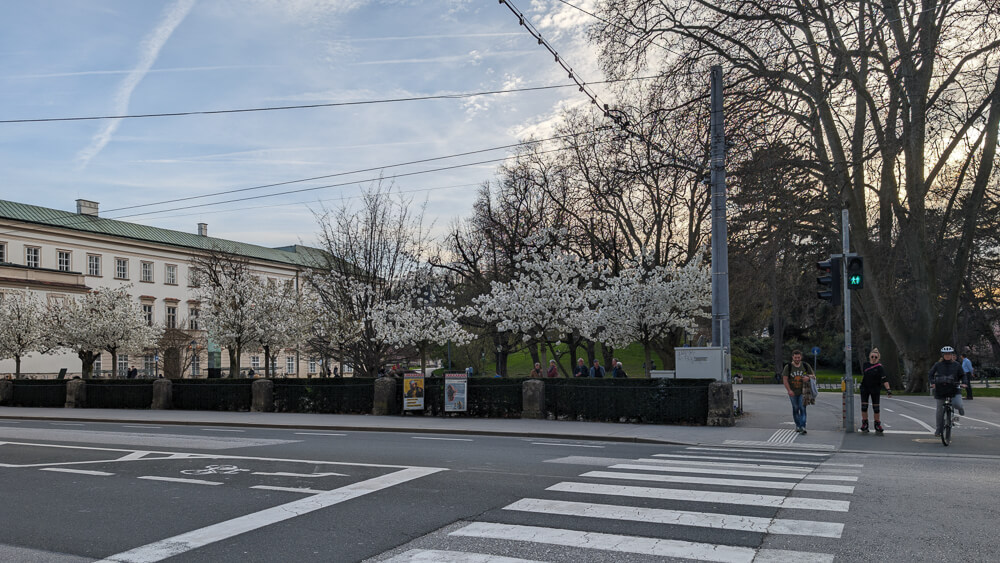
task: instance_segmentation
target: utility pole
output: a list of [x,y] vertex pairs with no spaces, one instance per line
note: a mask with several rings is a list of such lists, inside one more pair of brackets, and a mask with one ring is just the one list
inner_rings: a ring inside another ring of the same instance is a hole
[[847,272],[847,264],[850,253],[849,240],[849,209],[842,209],[842,246],[843,260],[841,260],[843,290],[845,354],[845,374],[843,382],[844,404],[844,420],[845,432],[854,433],[854,382],[852,374],[853,351],[852,346],[851,321],[851,294]]
[[728,355],[730,348],[730,331],[726,199],[725,168],[726,145],[723,110],[723,85],[722,66],[716,65],[711,67],[710,137],[711,141],[710,180],[712,216],[712,345],[716,347],[722,347]]

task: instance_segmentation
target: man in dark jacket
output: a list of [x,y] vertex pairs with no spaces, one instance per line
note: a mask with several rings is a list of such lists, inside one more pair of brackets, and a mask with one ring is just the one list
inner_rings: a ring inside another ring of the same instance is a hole
[[[961,397],[961,387],[964,387],[964,373],[961,366],[957,361],[954,349],[950,346],[946,346],[941,349],[942,360],[934,364],[928,374],[930,386],[937,403],[936,414],[936,427],[935,436],[941,436],[943,424],[943,406],[946,398],[952,395],[952,404],[960,415],[964,416],[965,412]],[[958,421],[960,417],[956,416],[953,420]]]
[[573,374],[574,377],[589,377],[589,371],[587,367],[583,358],[579,358],[577,365],[574,369]]
[[589,373],[589,377],[601,378],[605,377],[606,371],[604,367],[600,365],[599,360],[595,359]]

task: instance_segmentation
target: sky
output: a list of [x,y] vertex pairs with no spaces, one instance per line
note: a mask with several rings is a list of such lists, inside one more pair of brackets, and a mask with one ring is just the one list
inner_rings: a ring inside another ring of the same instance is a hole
[[[514,144],[530,135],[545,139],[562,109],[589,102],[575,87],[519,92],[510,89],[572,84],[550,54],[522,28],[509,9],[495,0],[87,0],[11,0],[0,3],[0,198],[74,212],[77,198],[98,201],[101,216],[193,233],[204,222],[212,236],[270,246],[316,243],[316,210],[354,202],[361,189],[380,176],[409,175],[393,179],[396,188],[427,204],[427,220],[442,234],[456,218],[468,216],[479,185],[495,176],[497,161],[438,171],[432,169],[505,158],[509,149],[404,166],[391,165]],[[591,83],[602,79],[585,29],[596,20],[568,4],[593,12],[596,0],[511,0],[578,74]],[[497,95],[273,111],[121,119],[14,122],[10,121],[208,111],[368,101],[483,92],[506,91]],[[211,205],[221,201],[250,197],[257,199]],[[293,181],[277,188],[246,189]],[[297,180],[338,175],[305,183]]]

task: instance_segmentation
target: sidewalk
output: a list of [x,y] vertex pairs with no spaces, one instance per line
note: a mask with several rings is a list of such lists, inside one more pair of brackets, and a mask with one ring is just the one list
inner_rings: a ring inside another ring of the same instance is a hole
[[36,408],[0,407],[0,420],[7,419],[109,423],[254,427],[262,428],[445,434],[458,434],[686,445],[743,445],[809,447],[831,450],[839,447],[842,437],[841,432],[811,431],[809,436],[798,436],[793,445],[774,438],[776,425],[761,426],[753,415],[741,417],[735,427],[714,427],[513,419],[488,419],[459,417],[340,415],[318,414],[158,410]]

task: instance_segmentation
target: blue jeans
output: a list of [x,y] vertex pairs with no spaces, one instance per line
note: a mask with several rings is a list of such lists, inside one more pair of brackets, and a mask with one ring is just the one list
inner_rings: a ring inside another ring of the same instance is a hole
[[805,428],[806,424],[806,406],[804,403],[804,395],[797,395],[789,396],[792,407],[793,420],[797,428]]

